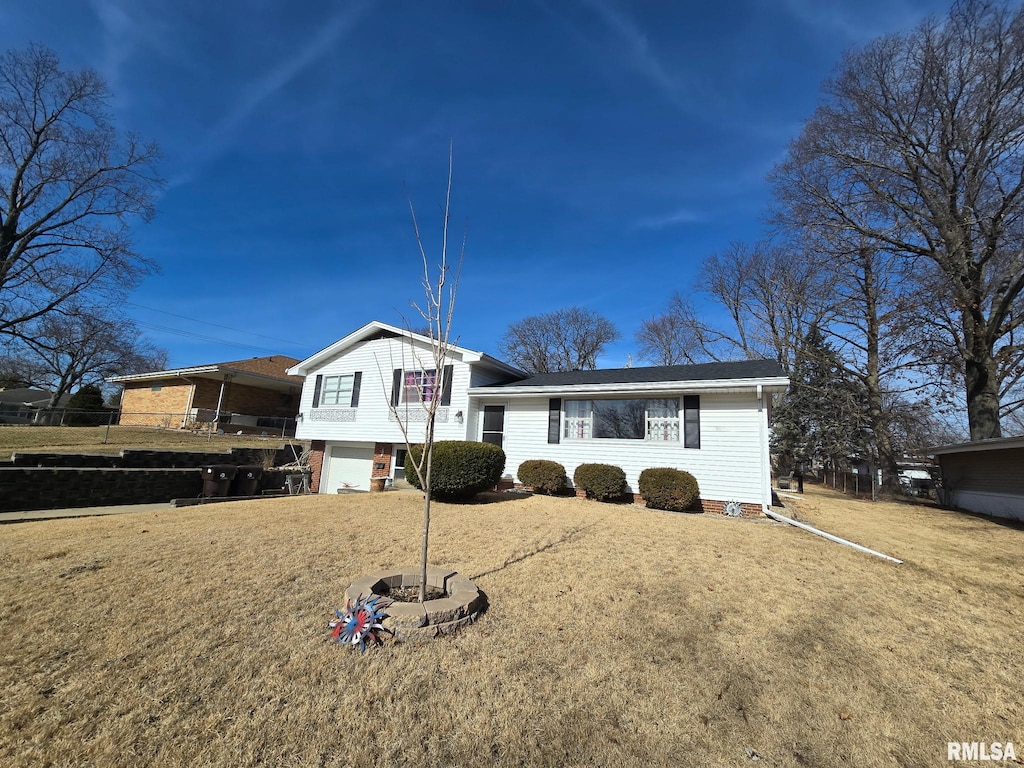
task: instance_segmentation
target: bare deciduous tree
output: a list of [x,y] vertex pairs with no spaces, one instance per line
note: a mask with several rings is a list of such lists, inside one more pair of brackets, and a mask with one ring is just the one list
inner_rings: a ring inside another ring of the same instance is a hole
[[135,325],[129,319],[101,308],[83,307],[71,305],[68,313],[51,313],[30,324],[27,333],[10,344],[16,350],[12,354],[28,366],[33,385],[42,387],[52,392],[48,408],[53,408],[65,394],[78,387],[90,384],[101,385],[107,377],[162,369],[166,367],[167,353],[144,340]]
[[690,355],[693,350],[699,349],[699,343],[692,324],[687,322],[682,312],[674,309],[683,303],[681,297],[676,293],[670,302],[668,311],[642,321],[640,330],[634,336],[638,346],[638,358],[656,365],[666,366],[683,364],[691,361]]
[[527,372],[536,373],[576,370],[592,370],[596,368],[598,358],[610,343],[621,337],[612,322],[590,309],[576,306],[525,318],[510,324],[498,347],[509,363]]
[[[418,316],[416,332],[408,321],[403,321],[405,329],[427,339],[425,344],[410,337],[400,346],[402,381],[394,381],[391,386],[400,386],[405,394],[393,393],[389,397],[384,375],[381,371],[381,381],[390,410],[402,433],[409,458],[424,494],[424,505],[419,588],[419,599],[422,603],[426,598],[428,550],[432,494],[432,476],[436,418],[444,390],[449,386],[451,353],[456,344],[451,334],[456,297],[465,249],[465,234],[453,274],[449,261],[448,242],[453,163],[453,151],[450,146],[448,180],[443,211],[442,238],[438,264],[432,269],[421,235],[413,204],[410,197],[410,209],[415,235],[421,258],[423,274],[424,301],[410,303]],[[417,440],[419,424],[423,426],[422,441]],[[413,445],[422,443],[422,452],[413,452]],[[391,359],[392,369],[397,360]]]
[[106,103],[109,94],[104,80],[93,71],[63,72],[53,51],[34,45],[24,50],[6,52],[0,59],[0,333],[25,335],[25,324],[51,312],[87,292],[123,292],[156,266],[132,249],[128,225],[135,216],[147,220],[154,214],[154,193],[161,183],[154,169],[158,148],[153,144],[144,144],[131,134],[120,138],[108,118]]
[[934,266],[943,278],[950,322],[943,322],[962,362],[970,436],[975,440],[1000,436],[1001,357],[1016,358],[1021,348],[1013,336],[1024,321],[1024,90],[1024,10],[981,0],[958,2],[944,21],[928,20],[908,34],[886,36],[847,56],[836,79],[825,84],[826,97],[772,176],[784,223],[817,230],[823,239],[855,231],[876,249]]
[[822,323],[827,313],[829,290],[817,261],[795,250],[757,243],[752,246],[734,242],[727,250],[709,257],[702,263],[696,289],[708,296],[716,307],[727,314],[728,323],[709,322],[706,313],[699,313],[692,300],[677,293],[673,295],[664,313],[644,323],[668,330],[659,340],[662,358],[693,363],[740,359],[774,358],[787,370],[791,369],[800,343],[811,327]]

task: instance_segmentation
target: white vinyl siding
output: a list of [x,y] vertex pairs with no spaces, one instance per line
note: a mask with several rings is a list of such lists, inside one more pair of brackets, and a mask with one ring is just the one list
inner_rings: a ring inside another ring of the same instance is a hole
[[[404,443],[402,432],[389,409],[395,368],[423,371],[435,368],[430,352],[423,345],[412,352],[408,344],[397,338],[385,338],[355,343],[315,369],[309,371],[303,388],[299,410],[302,416],[297,425],[297,439],[313,440]],[[449,361],[452,366],[452,396],[449,406],[439,406],[439,418],[435,426],[436,440],[467,439],[468,388],[470,380],[470,366],[457,356]],[[337,405],[312,407],[317,375],[325,378],[349,375],[356,371],[362,371],[358,408],[350,408],[343,398]],[[403,421],[410,424],[410,439],[415,442],[423,440],[424,410],[418,402],[399,403],[398,411]],[[463,414],[462,424],[457,417],[460,410]]]
[[[506,409],[503,446],[507,456],[506,473],[514,476],[519,465],[528,459],[548,459],[564,465],[570,480],[578,464],[596,462],[617,465],[625,471],[630,491],[636,493],[639,474],[648,467],[674,467],[691,472],[697,479],[704,499],[731,500],[760,504],[766,503],[764,487],[761,417],[756,394],[716,394],[700,393],[701,444],[700,450],[685,448],[680,440],[668,441],[622,439],[565,439],[555,445],[547,442],[549,410],[549,398],[510,398]],[[563,420],[569,411],[563,410]]]

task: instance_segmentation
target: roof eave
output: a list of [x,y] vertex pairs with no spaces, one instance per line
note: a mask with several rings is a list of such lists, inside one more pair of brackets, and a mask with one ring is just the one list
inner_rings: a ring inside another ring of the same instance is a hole
[[[309,372],[350,346],[379,331],[391,332],[403,337],[419,341],[430,346],[432,342],[430,338],[393,325],[374,320],[295,365],[287,370],[289,375],[307,376]],[[460,355],[465,362],[480,362],[512,375],[523,377],[527,374],[483,353],[451,344],[449,350]]]
[[138,381],[150,381],[167,379],[212,376],[217,377],[224,377],[229,376],[235,379],[251,379],[280,386],[301,387],[303,382],[276,376],[222,366],[200,366],[192,368],[153,372],[131,375],[108,377],[106,381],[112,383],[130,383]]
[[220,366],[212,365],[178,369],[174,369],[136,374],[125,375],[108,377],[104,380],[111,383],[122,383],[167,378],[186,377],[192,375],[198,375],[206,373],[215,373],[221,370]]
[[1024,436],[1019,437],[1001,438],[963,443],[943,445],[925,449],[924,454],[935,456],[955,453],[974,452],[1018,448],[1024,448]]
[[767,393],[783,392],[789,387],[789,379],[785,377],[770,377],[772,378],[715,380],[669,381],[600,384],[574,384],[542,386],[487,386],[470,388],[467,393],[471,396],[484,397],[518,397],[556,395],[568,393],[575,394],[596,394],[682,392],[692,391],[711,392],[755,392],[759,386]]

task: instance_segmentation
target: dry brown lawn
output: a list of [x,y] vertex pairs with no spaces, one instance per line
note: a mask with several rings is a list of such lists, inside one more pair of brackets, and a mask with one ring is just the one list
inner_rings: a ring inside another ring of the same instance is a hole
[[0,764],[11,766],[80,765],[268,766],[559,766],[917,766],[946,765],[946,741],[1012,741],[1024,753],[1024,660],[1022,656],[1024,531],[998,522],[922,507],[852,501],[811,487],[805,500],[787,504],[800,518],[908,561],[899,567],[777,523],[669,513],[562,498],[527,497],[476,505],[435,505],[431,561],[471,576],[490,598],[490,609],[479,622],[454,638],[385,646],[362,655],[326,640],[326,624],[349,582],[367,571],[416,562],[421,511],[418,494],[404,492],[241,502],[155,513],[10,525],[0,528],[0,632]]
[[1,425],[0,430],[0,458],[6,458],[13,452],[29,453],[50,452],[60,453],[117,454],[124,448],[162,450],[201,451],[228,451],[233,447],[278,447],[283,443],[280,438],[246,435],[193,433],[189,431],[129,426],[111,426],[108,433],[106,426],[94,427],[76,427],[21,425]]

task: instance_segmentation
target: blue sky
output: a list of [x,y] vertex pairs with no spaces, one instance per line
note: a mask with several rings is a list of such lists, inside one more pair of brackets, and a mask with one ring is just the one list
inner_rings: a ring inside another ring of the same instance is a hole
[[55,49],[66,68],[95,67],[111,84],[115,123],[161,144],[161,173],[167,180],[155,221],[135,228],[138,249],[159,262],[162,271],[133,292],[128,310],[154,342],[168,349],[174,368],[278,352],[303,358],[374,318],[396,324],[422,294],[420,265],[403,184],[407,185],[432,253],[438,250],[449,141],[454,142],[453,228],[469,230],[455,323],[461,345],[495,354],[506,326],[522,317],[577,304],[605,314],[624,335],[599,362],[608,368],[625,364],[641,320],[660,311],[673,291],[689,292],[700,260],[733,242],[761,237],[770,196],[765,177],[812,111],[843,51],[946,11],[949,3],[920,0],[731,0],[716,3],[549,0],[545,2],[285,2],[273,1],[37,0],[0,6],[0,49],[22,47],[32,41]]

